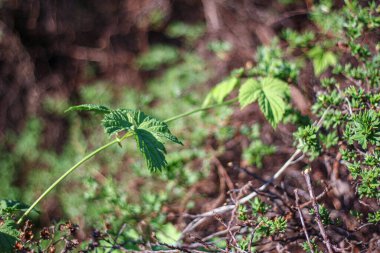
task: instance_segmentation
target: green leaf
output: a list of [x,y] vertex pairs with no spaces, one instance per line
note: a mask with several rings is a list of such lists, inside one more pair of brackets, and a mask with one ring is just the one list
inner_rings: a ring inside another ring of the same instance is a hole
[[14,252],[14,246],[17,240],[19,233],[19,232],[16,227],[16,223],[12,220],[3,220],[5,221],[0,220],[0,252],[8,253]]
[[132,121],[133,121],[132,116],[134,112],[133,110],[125,109],[119,109],[113,111],[105,116],[102,123],[104,127],[107,134],[111,135],[116,134],[121,131],[130,131],[133,124]]
[[241,108],[243,108],[252,103],[256,101],[259,97],[261,93],[262,89],[261,85],[260,84],[257,80],[253,79],[248,79],[241,87],[239,91],[239,102],[241,106]]
[[202,107],[205,107],[211,104],[216,103],[222,103],[223,101],[239,83],[239,78],[235,77],[229,77],[218,84],[212,89],[206,97],[203,103]]
[[286,106],[285,97],[289,93],[289,89],[288,84],[276,78],[266,77],[259,81],[252,79],[247,80],[242,86],[239,91],[239,101],[242,108],[243,108],[252,103],[258,101],[261,110],[274,129],[278,124],[282,119],[284,115]]
[[143,113],[144,112],[125,109],[119,109],[112,111],[104,117],[103,124],[106,131],[110,136],[121,131],[133,132],[139,149],[146,161],[148,168],[152,171],[160,171],[168,165],[165,158],[166,150],[164,144],[164,142],[168,140],[178,144],[182,144],[170,131],[167,124]]
[[19,211],[26,211],[29,207],[29,206],[21,202],[12,200],[0,199],[0,215],[6,214],[10,214]]
[[84,105],[73,106],[67,109],[65,112],[78,111],[91,111],[97,113],[103,114],[107,114],[110,113],[111,110],[107,107],[102,105],[90,104],[82,104]]
[[160,228],[160,230],[158,230],[156,235],[159,242],[169,244],[173,244],[177,242],[180,238],[181,234],[176,228],[175,226],[170,223],[167,223]]
[[320,76],[329,66],[333,66],[337,64],[337,59],[336,55],[332,52],[330,51],[326,51],[322,48],[318,46],[317,46],[313,48],[308,52],[308,56],[312,59],[314,71],[316,75],[316,76]]

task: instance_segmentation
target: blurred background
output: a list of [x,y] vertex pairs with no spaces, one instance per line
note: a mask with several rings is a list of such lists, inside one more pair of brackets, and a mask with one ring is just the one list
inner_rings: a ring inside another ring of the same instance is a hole
[[[108,138],[100,125],[101,117],[82,113],[63,113],[69,106],[84,103],[102,104],[115,108],[138,109],[162,119],[200,107],[207,91],[235,68],[253,64],[256,47],[268,44],[285,26],[299,30],[311,25],[306,17],[308,1],[279,0],[98,0],[0,0],[0,198],[19,200],[29,204],[66,170],[91,150],[106,143]],[[272,131],[261,115],[251,116],[258,110],[254,107],[231,121],[232,108],[215,109],[212,116],[198,115],[171,124],[170,128],[184,143],[185,147],[169,146],[168,170],[161,174],[150,174],[132,142],[124,144],[123,148],[114,147],[88,162],[56,188],[39,207],[41,214],[34,213],[35,223],[41,226],[62,220],[71,220],[80,225],[83,238],[88,229],[105,225],[117,228],[127,223],[127,235],[136,239],[140,234],[149,238],[153,230],[165,242],[178,236],[178,229],[185,223],[179,214],[192,210],[205,210],[223,203],[227,187],[219,180],[217,167],[212,163],[212,152],[223,150],[222,163],[233,162],[239,164],[245,159],[259,167],[275,161],[261,161],[262,155],[274,153],[275,147],[266,143],[286,142],[291,145],[291,138],[276,138],[267,134],[261,135],[264,140],[259,149],[263,154],[257,155],[253,149],[244,154],[236,146],[237,129],[250,138],[260,139],[260,129],[251,122],[262,122],[263,133]],[[234,182],[247,181],[247,174],[230,172]],[[287,157],[283,152],[279,157]]]

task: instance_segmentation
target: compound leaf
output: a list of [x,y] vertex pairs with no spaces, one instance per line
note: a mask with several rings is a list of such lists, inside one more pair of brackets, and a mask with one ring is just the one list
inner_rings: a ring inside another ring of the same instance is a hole
[[286,104],[284,100],[285,97],[288,92],[288,85],[284,82],[278,79],[265,78],[261,81],[262,89],[264,96],[259,97],[259,105],[261,110],[264,114],[267,119],[271,124],[273,128],[276,128],[278,123],[280,122],[283,117],[285,110]]
[[289,89],[288,84],[276,78],[267,77],[258,81],[253,79],[247,80],[242,86],[239,91],[239,101],[242,108],[254,102],[258,101],[261,110],[274,129],[278,124],[282,119],[285,112],[286,105],[285,100],[286,95],[289,93]]
[[80,105],[74,106],[68,108],[65,112],[76,111],[91,111],[97,113],[103,114],[107,114],[110,113],[111,110],[107,107],[102,105],[90,104],[84,104]]
[[261,86],[259,82],[257,80],[253,79],[248,79],[241,87],[239,91],[239,102],[241,106],[241,108],[243,108],[257,100],[261,92]]
[[128,131],[132,130],[131,128],[133,125],[132,120],[133,120],[131,116],[134,112],[133,110],[125,109],[117,109],[106,115],[105,116],[102,122],[104,127],[107,134],[111,135],[116,134],[121,131]]
[[239,83],[239,78],[233,76],[228,78],[224,80],[218,84],[209,92],[204,101],[202,106],[205,107],[213,103],[222,103],[223,101]]
[[113,110],[103,118],[103,125],[106,131],[110,136],[121,131],[130,131],[134,134],[138,148],[145,158],[148,168],[152,171],[160,171],[168,165],[165,158],[166,150],[164,144],[164,142],[168,140],[178,144],[182,144],[178,139],[178,138],[171,134],[167,124],[153,117],[147,115],[140,111],[124,109]]

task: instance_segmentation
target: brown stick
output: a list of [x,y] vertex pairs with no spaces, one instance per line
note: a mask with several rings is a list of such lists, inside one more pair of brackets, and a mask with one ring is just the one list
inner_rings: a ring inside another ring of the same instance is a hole
[[311,181],[309,173],[310,173],[311,169],[306,169],[303,174],[305,178],[310,196],[311,197],[312,205],[314,209],[316,217],[316,219],[319,229],[324,241],[324,243],[326,246],[329,253],[333,253],[331,244],[330,243],[329,239],[327,236],[326,232],[322,223],[321,218],[319,212],[319,208],[317,204],[313,189],[312,188]]
[[[329,185],[328,185],[321,194],[320,194],[314,199],[317,201],[324,197],[331,189],[332,187]],[[302,204],[300,206],[301,209],[311,204],[312,202],[312,200],[308,200],[310,201],[305,202]]]
[[301,209],[299,205],[299,202],[298,189],[296,189],[294,190],[296,201],[296,207],[298,211],[300,218],[301,223],[303,228],[304,233],[308,243],[309,247],[311,253],[314,253],[312,245],[310,241],[310,240],[305,224],[303,216]]

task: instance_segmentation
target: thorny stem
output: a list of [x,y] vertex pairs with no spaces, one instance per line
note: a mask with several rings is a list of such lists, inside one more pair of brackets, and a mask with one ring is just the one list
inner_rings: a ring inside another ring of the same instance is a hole
[[[43,199],[62,181],[69,175],[73,172],[80,166],[88,160],[104,150],[116,144],[121,146],[121,142],[129,137],[133,136],[133,132],[127,132],[122,138],[118,138],[100,147],[84,157],[77,163],[69,169],[60,177],[44,191],[25,212],[19,219],[16,224],[20,224],[23,220],[33,209],[39,202]],[[222,103],[214,104],[206,107],[198,108],[194,110],[172,117],[168,119],[164,120],[165,124],[193,114],[210,109],[221,106],[232,104],[236,102],[237,98],[232,99]]]

